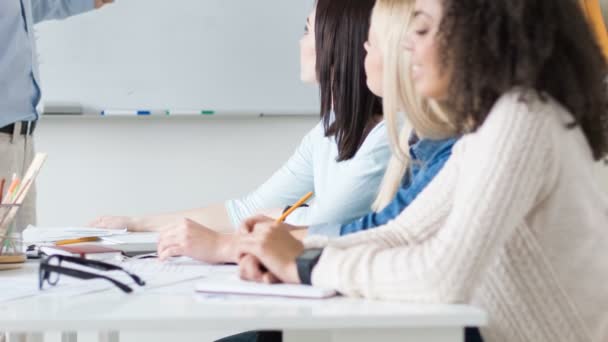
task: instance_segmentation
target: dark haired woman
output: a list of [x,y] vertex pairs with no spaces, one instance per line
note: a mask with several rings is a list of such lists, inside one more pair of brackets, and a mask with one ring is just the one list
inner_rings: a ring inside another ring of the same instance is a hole
[[420,302],[470,303],[486,309],[490,323],[481,329],[485,342],[608,342],[608,258],[608,199],[594,180],[592,169],[595,161],[605,158],[608,152],[608,95],[604,79],[607,73],[606,62],[576,0],[545,1],[513,0],[417,0],[414,21],[405,46],[412,54],[411,66],[416,92],[424,98],[437,101],[467,128],[444,168],[418,198],[393,221],[375,230],[333,240],[311,237],[303,244],[286,233],[289,226],[276,224],[259,216],[244,223],[251,232],[240,240],[239,253],[253,255],[262,262],[270,274],[283,282],[306,283],[336,289],[345,295]]
[[161,216],[139,218],[119,217],[105,217],[93,222],[92,226],[113,228],[126,227],[134,231],[162,230],[158,251],[161,258],[182,254],[206,262],[220,262],[235,261],[234,234],[221,234],[216,232],[234,232],[243,219],[272,208],[278,217],[283,208],[294,203],[307,192],[313,191],[315,196],[310,207],[298,209],[287,221],[302,227],[317,223],[347,223],[369,212],[375,198],[391,154],[382,112],[381,100],[367,88],[364,67],[365,51],[363,47],[367,37],[374,0],[320,0],[307,20],[305,33],[300,43],[301,55],[301,78],[304,83],[319,84],[321,92],[321,121],[304,138],[293,156],[266,182],[245,197],[202,209]]

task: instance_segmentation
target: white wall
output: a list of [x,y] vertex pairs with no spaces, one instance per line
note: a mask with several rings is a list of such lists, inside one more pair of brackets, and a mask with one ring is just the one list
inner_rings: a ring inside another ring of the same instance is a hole
[[608,192],[608,166],[603,163],[598,163],[596,167],[596,174],[598,181],[598,185],[602,187],[607,194]]
[[[318,120],[314,117],[287,117],[238,119],[200,118],[112,118],[55,117],[42,119],[36,139],[38,151],[49,153],[49,159],[39,179],[39,220],[42,225],[58,226],[84,224],[99,214],[137,215],[196,207],[244,194],[262,182],[287,159],[304,135]],[[608,191],[608,167],[598,164],[597,171],[600,186]]]
[[38,151],[49,153],[49,159],[39,178],[39,224],[58,226],[83,224],[100,214],[136,215],[196,207],[244,194],[262,182],[288,158],[306,132],[314,126],[317,120],[313,115],[308,117],[240,118],[219,119],[198,117],[190,118],[161,118],[45,117],[39,126],[36,141]]
[[[230,119],[208,118],[66,118],[44,118],[37,135],[38,150],[50,153],[50,158],[39,180],[39,218],[41,224],[50,225],[82,224],[98,214],[127,214],[132,215],[197,206],[242,194],[261,182],[286,159],[302,136],[316,121],[315,117]],[[608,190],[608,168],[598,166],[597,170],[602,186]],[[601,0],[604,11],[608,11],[608,0]]]

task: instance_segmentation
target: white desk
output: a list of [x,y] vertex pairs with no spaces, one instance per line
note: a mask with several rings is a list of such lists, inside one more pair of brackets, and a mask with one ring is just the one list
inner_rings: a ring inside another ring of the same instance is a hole
[[11,302],[0,303],[0,329],[9,332],[14,336],[23,333],[37,333],[63,331],[63,342],[75,342],[77,337],[76,332],[100,332],[100,341],[119,342],[119,332],[204,332],[212,330],[283,330],[285,342],[316,341],[344,341],[355,342],[372,340],[386,342],[393,341],[462,342],[464,326],[482,326],[486,324],[486,315],[474,307],[454,305],[417,305],[344,298],[325,300],[295,300],[245,297],[237,298],[210,298],[191,294],[186,290],[191,284],[181,284],[175,294],[147,292],[125,295],[116,290],[80,296],[70,299],[47,296],[30,298]]

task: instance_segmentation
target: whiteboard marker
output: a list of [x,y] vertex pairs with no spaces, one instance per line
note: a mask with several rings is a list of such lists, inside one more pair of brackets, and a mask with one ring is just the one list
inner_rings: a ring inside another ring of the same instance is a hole
[[188,115],[192,116],[209,115],[214,115],[216,111],[210,110],[183,110],[179,109],[177,110],[168,110],[166,111],[166,115]]

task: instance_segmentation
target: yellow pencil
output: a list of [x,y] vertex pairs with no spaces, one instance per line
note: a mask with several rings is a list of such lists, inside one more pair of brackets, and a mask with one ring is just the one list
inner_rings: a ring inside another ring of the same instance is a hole
[[597,0],[579,0],[584,13],[586,16],[590,24],[596,39],[603,52],[605,57],[608,58],[608,36],[605,23],[602,14],[601,1]]
[[69,239],[57,241],[55,243],[56,246],[66,245],[79,243],[100,241],[98,240],[101,240],[97,237],[83,237],[81,238]]
[[313,193],[314,192],[310,192],[305,195],[285,212],[284,212],[282,216],[275,221],[278,223],[280,223],[284,221],[290,214],[301,206],[305,203],[312,197]]

